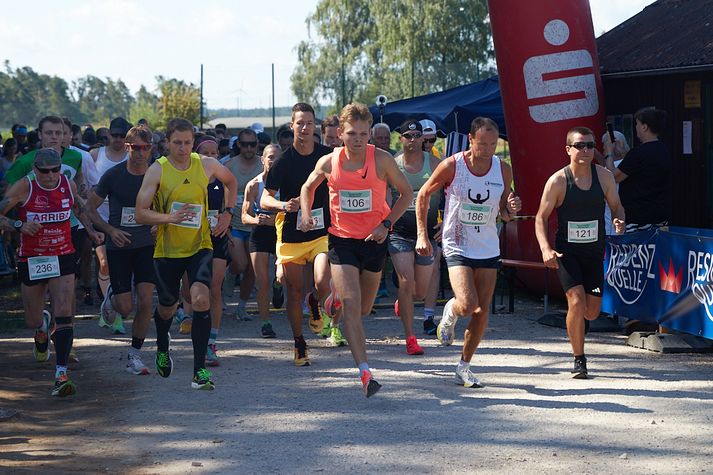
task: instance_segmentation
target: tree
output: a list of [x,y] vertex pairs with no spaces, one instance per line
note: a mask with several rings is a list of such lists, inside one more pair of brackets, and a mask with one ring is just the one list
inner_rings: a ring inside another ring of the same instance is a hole
[[158,110],[160,114],[160,120],[156,126],[165,126],[166,122],[172,118],[179,117],[187,119],[196,125],[200,119],[200,89],[194,85],[177,79],[167,79],[162,76],[157,76],[156,80],[158,84],[159,97],[158,104]]
[[152,128],[154,128],[161,124],[165,123],[165,119],[162,118],[159,109],[159,99],[157,95],[150,92],[142,85],[137,93],[135,100],[130,107],[129,118],[130,121],[135,124],[142,118],[146,119]]
[[371,103],[378,94],[384,94],[393,100],[434,92],[469,83],[491,75],[494,71],[494,58],[486,0],[444,0],[437,2],[424,2],[420,0],[383,0],[379,2],[369,2],[365,0],[321,0],[315,12],[307,18],[308,29],[314,28],[316,35],[298,46],[298,64],[292,76],[292,89],[298,99],[318,103],[322,100],[334,101],[338,108],[346,102],[357,101]]

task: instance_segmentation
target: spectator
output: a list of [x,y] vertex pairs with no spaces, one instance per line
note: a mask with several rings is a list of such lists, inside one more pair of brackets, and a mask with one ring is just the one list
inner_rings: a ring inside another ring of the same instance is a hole
[[216,138],[220,140],[227,138],[227,128],[226,124],[222,123],[220,123],[215,125],[214,129],[215,129]]
[[100,147],[108,146],[110,137],[109,128],[102,127],[96,130],[96,141],[97,139],[96,145]]
[[96,133],[93,128],[89,126],[84,131],[82,135],[82,148],[88,150],[92,148],[97,142]]
[[16,139],[12,138],[8,138],[4,143],[0,160],[0,171],[4,176],[4,172],[11,166],[15,159],[18,155],[17,148],[17,143]]
[[325,145],[333,149],[338,146],[342,146],[343,142],[340,137],[338,132],[339,124],[339,119],[335,114],[324,119],[321,124],[322,142]]
[[283,151],[283,152],[293,145],[292,144],[294,137],[292,130],[288,127],[282,126],[278,129],[277,137],[278,143]]
[[264,150],[267,146],[271,144],[271,140],[270,135],[263,131],[257,133],[258,146],[257,155],[262,156]]
[[230,157],[230,143],[229,139],[225,138],[222,138],[218,143],[219,156],[222,161],[223,158],[227,158],[226,159]]
[[[26,151],[28,152],[40,149],[40,138],[38,132],[35,130],[33,130],[28,132],[26,137],[27,141],[27,147]],[[20,148],[18,145],[18,152],[21,153]]]
[[391,131],[388,125],[384,123],[376,123],[372,128],[372,142],[376,147],[389,152],[389,153],[393,155],[397,152],[390,148],[391,135]]
[[[621,131],[614,131],[615,141],[613,151],[613,156],[614,166],[618,167],[624,157],[630,149],[627,139]],[[614,235],[615,231],[612,222],[611,215],[611,211],[608,205],[605,208],[605,216],[604,220],[605,224],[605,235]],[[608,132],[602,136],[602,142],[603,148],[606,148],[611,142]]]

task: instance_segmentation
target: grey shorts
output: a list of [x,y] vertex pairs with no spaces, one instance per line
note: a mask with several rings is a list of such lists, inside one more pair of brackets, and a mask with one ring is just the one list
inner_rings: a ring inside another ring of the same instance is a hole
[[416,243],[416,239],[413,239],[391,232],[388,237],[388,250],[390,255],[400,253],[413,252],[415,255],[415,265],[428,266],[434,263],[435,250],[437,244],[435,240],[431,240],[432,250],[432,254],[429,256],[422,256],[415,252]]

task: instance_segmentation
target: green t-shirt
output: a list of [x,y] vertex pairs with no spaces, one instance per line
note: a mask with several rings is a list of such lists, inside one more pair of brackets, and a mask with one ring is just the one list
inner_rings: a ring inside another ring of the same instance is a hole
[[[34,177],[33,167],[35,156],[38,150],[33,150],[16,159],[10,168],[6,171],[5,178],[8,186],[13,184],[26,176],[30,178]],[[74,150],[63,148],[63,152],[61,156],[62,163],[61,172],[70,179],[74,180],[77,174],[81,171],[82,161],[82,155],[78,152]],[[72,211],[70,219],[72,227],[79,225],[79,221]]]

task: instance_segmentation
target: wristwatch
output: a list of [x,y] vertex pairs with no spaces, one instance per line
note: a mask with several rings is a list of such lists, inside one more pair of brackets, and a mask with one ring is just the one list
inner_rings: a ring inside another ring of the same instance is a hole
[[24,222],[20,220],[16,220],[13,224],[13,226],[16,230],[20,230],[24,224]]
[[392,228],[392,224],[391,220],[387,219],[384,219],[381,223],[387,230]]
[[226,207],[225,209],[224,207],[224,212],[228,212],[231,216],[235,216],[234,209],[233,207]]

